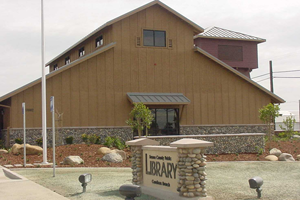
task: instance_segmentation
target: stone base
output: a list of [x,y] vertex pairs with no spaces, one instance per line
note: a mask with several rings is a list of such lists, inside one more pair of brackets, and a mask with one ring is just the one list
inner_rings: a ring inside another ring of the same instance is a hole
[[[132,140],[133,136],[131,127],[65,127],[61,128],[56,128],[56,146],[58,146],[66,144],[65,138],[72,135],[74,144],[79,144],[83,142],[81,136],[83,134],[88,134],[86,135],[95,134],[99,137],[102,144],[107,136],[113,137],[117,137],[123,141]],[[6,147],[11,147],[15,142],[15,138],[19,138],[23,139],[23,128],[12,128],[8,130],[10,131],[5,130],[1,130],[1,135],[3,140]],[[26,142],[33,145],[37,145],[36,140],[42,138],[42,132],[41,128],[26,128]],[[52,129],[47,127],[47,146],[52,148]],[[8,136],[9,133],[9,138]]]
[[163,190],[156,188],[152,188],[146,187],[141,185],[141,187],[142,193],[147,195],[155,197],[159,199],[166,200],[214,200],[216,199],[210,196],[204,197],[195,197],[191,198],[189,197],[185,197],[179,196],[179,193],[170,192],[170,191]]

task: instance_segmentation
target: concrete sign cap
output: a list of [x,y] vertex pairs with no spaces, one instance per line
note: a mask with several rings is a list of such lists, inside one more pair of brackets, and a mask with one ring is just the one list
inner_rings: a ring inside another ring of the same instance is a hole
[[157,141],[146,138],[139,138],[139,139],[128,141],[127,140],[126,145],[133,146],[137,146],[152,145],[157,145],[161,144]]
[[210,147],[214,146],[213,142],[203,141],[204,140],[190,139],[183,139],[176,141],[172,143],[170,143],[171,148],[172,147],[187,148],[206,147]]

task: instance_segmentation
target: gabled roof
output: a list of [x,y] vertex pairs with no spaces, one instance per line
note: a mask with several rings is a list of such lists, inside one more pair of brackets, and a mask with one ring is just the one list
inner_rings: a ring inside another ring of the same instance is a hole
[[264,42],[267,40],[258,37],[252,36],[245,34],[217,27],[211,27],[206,29],[205,29],[203,33],[201,33],[194,37],[194,39],[198,38],[202,38],[221,39],[225,39],[236,40],[251,41],[255,41],[259,43]]
[[[113,42],[83,57],[81,57],[78,59],[62,67],[57,70],[53,71],[46,76],[47,79],[52,77],[78,64],[83,62],[92,57],[100,54],[107,51],[116,46],[116,44],[117,43]],[[12,96],[29,88],[41,82],[41,78],[39,78],[35,80],[13,91],[1,97],[0,98],[0,102],[11,97]]]
[[107,22],[92,32],[76,43],[48,62],[47,62],[45,66],[47,66],[60,57],[67,53],[72,49],[86,40],[101,30],[125,18],[137,13],[154,5],[159,5],[178,17],[189,24],[195,29],[196,33],[200,33],[204,31],[204,29],[198,25],[182,15],[163,3],[158,0],[155,0],[151,2],[140,7],[122,15],[118,17]]
[[246,76],[238,71],[234,69],[227,64],[210,54],[204,50],[198,47],[195,47],[194,50],[195,51],[200,53],[204,55],[212,60],[216,62],[228,70],[232,72],[243,79],[259,89],[265,93],[272,97],[273,103],[284,103],[285,101],[281,98],[263,87],[250,79]]

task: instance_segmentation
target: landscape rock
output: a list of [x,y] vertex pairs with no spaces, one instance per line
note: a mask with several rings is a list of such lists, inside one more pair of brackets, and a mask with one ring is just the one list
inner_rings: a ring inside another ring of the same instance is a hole
[[0,149],[0,154],[7,154],[8,152],[8,151],[4,149]]
[[295,160],[291,154],[286,153],[282,153],[279,157],[279,159],[278,157],[279,161],[291,161],[289,162],[295,161]]
[[65,158],[64,157],[63,164],[66,165],[75,165],[82,164],[84,163],[83,159],[78,156],[69,156]]
[[300,135],[293,135],[292,138],[296,139],[300,139]]
[[274,155],[269,155],[265,157],[266,160],[271,161],[278,161],[278,157]]
[[122,150],[112,150],[116,152],[115,153],[119,154],[122,158],[124,161],[127,157],[126,152]]
[[300,160],[300,154],[298,155],[297,155],[296,159],[299,160]]
[[119,163],[123,162],[122,156],[118,154],[113,152],[114,153],[105,154],[107,155],[103,156],[102,160],[115,163]]
[[96,154],[104,154],[104,155],[108,154],[112,152],[112,150],[107,147],[102,147],[98,149]]
[[283,153],[279,150],[280,149],[274,148],[270,150],[270,155],[274,155],[278,157]]
[[[42,154],[43,152],[43,148],[42,148],[38,146],[27,144],[26,145],[26,155],[35,155]],[[12,153],[15,154],[23,154],[24,152],[24,145],[22,144],[14,144],[12,147]]]

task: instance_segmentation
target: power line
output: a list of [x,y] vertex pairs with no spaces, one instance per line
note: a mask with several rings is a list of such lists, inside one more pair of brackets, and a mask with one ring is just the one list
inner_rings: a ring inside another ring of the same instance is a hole
[[[300,70],[290,70],[286,71],[282,71],[272,72],[275,73],[284,73],[295,72],[300,71]],[[265,73],[267,74],[263,74],[255,77],[252,77],[252,79],[264,76],[269,74],[270,73]]]
[[300,78],[300,77],[272,77],[275,78]]
[[269,77],[258,81],[255,82],[259,82],[269,79]]

